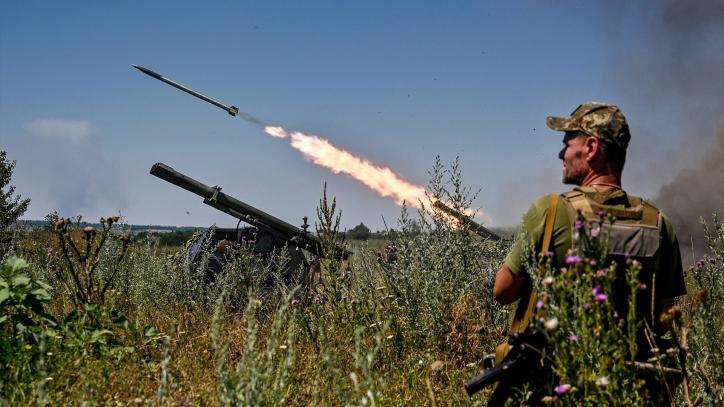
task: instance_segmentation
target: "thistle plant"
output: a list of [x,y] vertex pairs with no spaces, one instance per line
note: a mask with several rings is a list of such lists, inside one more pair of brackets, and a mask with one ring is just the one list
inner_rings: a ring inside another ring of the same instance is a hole
[[[110,270],[103,275],[99,274],[99,266],[104,258],[101,254],[107,241],[111,235],[113,224],[119,221],[118,215],[107,218],[100,218],[102,228],[100,232],[90,225],[79,229],[80,217],[74,222],[67,218],[54,219],[53,228],[58,239],[59,251],[54,266],[54,272],[70,291],[74,293],[75,304],[77,309],[82,309],[84,304],[94,304],[99,305],[105,303],[105,296],[118,271],[118,264],[123,260],[130,242],[130,237],[123,235],[116,237],[120,242],[120,247],[110,266]],[[72,227],[75,222],[76,228]]]
[[684,383],[684,398],[688,405],[718,406],[724,404],[724,329],[721,316],[724,312],[724,248],[724,223],[715,213],[710,225],[702,221],[710,253],[701,257],[689,271],[693,294],[683,307],[683,315],[670,315],[685,354],[681,362],[688,374]]
[[[533,327],[544,332],[549,346],[543,357],[559,380],[549,388],[543,402],[555,402],[559,405],[642,405],[647,401],[640,388],[643,384],[636,377],[637,331],[639,327],[635,312],[636,296],[640,285],[637,276],[641,269],[640,262],[629,259],[621,266],[614,261],[606,265],[607,251],[607,227],[615,219],[600,212],[598,219],[590,220],[580,217],[574,226],[573,237],[573,246],[559,271],[551,268],[553,252],[545,254],[542,259],[546,273],[538,288],[537,311],[538,319],[533,322]],[[614,294],[628,299],[627,315],[619,315],[614,306]],[[626,285],[617,284],[618,292],[614,293],[614,281],[618,278],[625,279]],[[627,292],[619,292],[625,286]]]

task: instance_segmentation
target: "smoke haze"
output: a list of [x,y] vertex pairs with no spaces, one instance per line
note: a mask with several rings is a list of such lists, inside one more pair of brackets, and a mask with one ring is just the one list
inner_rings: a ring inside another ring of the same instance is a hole
[[664,209],[676,227],[683,252],[689,254],[684,260],[688,264],[691,260],[690,246],[693,242],[695,256],[700,256],[706,249],[706,244],[703,233],[703,229],[697,220],[701,217],[709,221],[713,211],[724,216],[724,150],[724,122],[720,127],[717,138],[711,147],[705,154],[698,167],[683,169],[671,183],[661,188],[658,196],[654,201]]
[[96,134],[96,127],[88,121],[60,119],[37,118],[24,124],[25,135],[16,139],[18,144],[9,146],[12,159],[17,160],[15,180],[18,186],[33,185],[32,193],[24,192],[23,196],[31,198],[29,212],[37,220],[46,214],[57,210],[61,216],[73,216],[81,214],[89,220],[118,213],[119,209],[128,206],[127,191],[123,182],[123,173],[106,155],[102,141]]
[[[606,8],[618,45],[612,68],[615,82],[623,85],[620,89],[626,100],[632,100],[644,106],[646,116],[654,119],[654,123],[631,123],[638,148],[634,150],[628,162],[644,162],[646,168],[641,171],[647,174],[645,182],[663,185],[652,201],[668,214],[675,225],[686,263],[691,263],[692,255],[690,249],[693,240],[695,256],[701,256],[706,248],[702,228],[698,221],[701,216],[709,220],[713,212],[724,213],[724,62],[724,2],[717,0],[691,2],[670,1],[664,2],[621,3],[621,7]],[[658,148],[660,137],[667,137],[677,140],[674,151],[662,151]],[[634,27],[643,30],[644,35],[639,37],[644,44],[631,44],[626,32]],[[640,180],[633,180],[634,185],[645,189]]]

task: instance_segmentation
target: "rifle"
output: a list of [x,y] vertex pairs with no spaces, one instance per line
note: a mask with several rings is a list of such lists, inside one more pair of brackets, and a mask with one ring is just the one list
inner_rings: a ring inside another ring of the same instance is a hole
[[[155,176],[204,198],[204,203],[257,228],[291,245],[308,251],[318,257],[328,257],[329,253],[324,253],[321,242],[318,238],[307,231],[306,217],[301,229],[290,224],[222,192],[219,186],[211,187],[175,170],[171,167],[162,163],[157,163],[152,166],[150,173]],[[352,253],[336,247],[333,254],[335,258],[346,259]]]
[[462,224],[468,227],[473,232],[480,236],[481,238],[496,241],[501,240],[501,237],[473,220],[468,216],[446,205],[438,200],[433,203],[433,206],[450,216],[458,220]]
[[[546,341],[543,333],[535,331],[530,331],[519,334],[515,332],[509,336],[510,350],[500,364],[494,366],[490,363],[484,363],[485,368],[480,373],[465,384],[466,393],[470,396],[487,387],[497,383],[495,389],[488,402],[488,406],[504,405],[505,401],[510,397],[512,388],[524,383],[529,383],[536,387],[540,387],[546,380],[545,374],[539,374],[541,367],[541,360]],[[487,357],[485,362],[492,362]]]

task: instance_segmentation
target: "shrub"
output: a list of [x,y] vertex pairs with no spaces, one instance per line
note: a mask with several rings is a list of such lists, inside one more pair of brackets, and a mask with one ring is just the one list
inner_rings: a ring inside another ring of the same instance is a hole
[[50,299],[51,288],[46,284],[32,278],[28,273],[28,264],[20,258],[10,257],[0,267],[0,365],[4,371],[0,378],[0,396],[11,401],[24,396],[32,389],[39,368],[38,364],[42,359],[46,341],[54,336],[56,323],[53,317],[46,312],[45,307]]

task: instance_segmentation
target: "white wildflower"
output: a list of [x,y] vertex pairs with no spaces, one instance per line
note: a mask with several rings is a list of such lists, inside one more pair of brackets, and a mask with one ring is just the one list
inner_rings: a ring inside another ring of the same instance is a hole
[[556,329],[559,325],[559,320],[555,317],[552,318],[547,320],[546,320],[544,324],[547,329],[552,330]]

